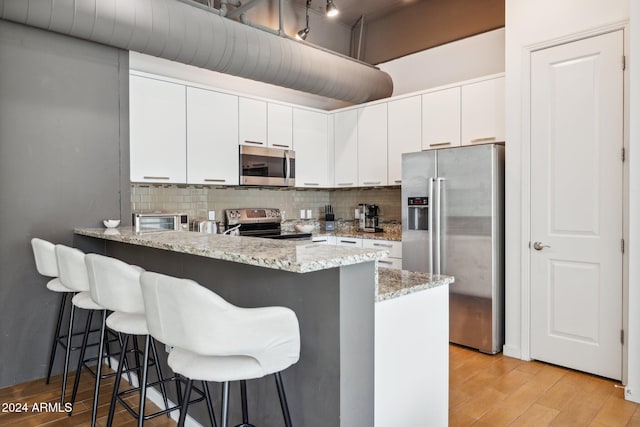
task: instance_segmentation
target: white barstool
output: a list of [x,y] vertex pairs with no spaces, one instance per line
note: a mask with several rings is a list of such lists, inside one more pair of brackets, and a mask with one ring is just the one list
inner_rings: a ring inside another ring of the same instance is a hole
[[[105,357],[105,341],[106,330],[105,326],[106,312],[105,308],[91,299],[88,274],[85,262],[85,254],[77,249],[62,245],[56,245],[55,249],[60,277],[63,284],[77,293],[72,299],[73,309],[77,308],[87,310],[88,312],[74,383],[71,399],[71,405],[75,403],[82,369],[88,361],[84,359],[88,341],[92,319],[95,312],[101,312],[102,318],[97,356],[97,362],[95,376],[95,384],[91,426],[95,427],[97,414],[100,380],[113,374],[102,375],[102,363]],[[73,406],[69,413],[71,417],[73,410]]]
[[[221,427],[228,427],[229,382],[260,378],[270,374],[274,374],[284,420],[287,427],[292,425],[280,372],[299,361],[300,341],[298,320],[294,312],[284,307],[242,308],[232,305],[216,294],[193,281],[145,271],[140,277],[149,331],[154,338],[173,347],[168,357],[168,365],[177,373],[188,379],[178,425],[183,426],[186,417],[193,380],[223,382],[223,393]],[[246,405],[243,401],[243,424],[248,425]]]
[[[149,335],[140,285],[140,275],[144,270],[139,267],[127,264],[117,259],[96,254],[86,254],[85,261],[89,277],[90,292],[92,299],[101,306],[113,312],[106,318],[106,325],[112,330],[121,334],[123,338],[122,349],[118,366],[108,419],[107,426],[112,425],[117,400],[138,420],[138,425],[142,426],[145,420],[177,409],[168,407],[168,401],[163,377],[159,363],[155,342]],[[119,393],[120,380],[125,366],[126,350],[131,335],[135,341],[138,335],[146,337],[143,352],[142,374],[138,369],[140,387]],[[165,405],[165,410],[148,415],[144,415],[147,386],[159,385],[162,393]],[[140,401],[137,412],[124,400],[124,396],[136,390],[140,390]],[[148,367],[151,362],[155,366],[158,382],[148,384]],[[153,355],[152,361],[149,355],[150,349]]]
[[68,296],[74,293],[73,290],[63,285],[59,278],[59,274],[54,244],[48,241],[34,237],[31,242],[37,270],[40,275],[51,278],[46,285],[47,289],[61,294],[57,320],[49,357],[46,380],[46,384],[49,384],[56,353],[59,345],[65,349],[65,357],[64,370],[62,380],[61,402],[64,404],[66,390],[69,359],[69,355],[71,348],[71,344],[73,320],[74,310],[70,309],[69,328],[68,335],[61,334],[61,326],[63,319]]

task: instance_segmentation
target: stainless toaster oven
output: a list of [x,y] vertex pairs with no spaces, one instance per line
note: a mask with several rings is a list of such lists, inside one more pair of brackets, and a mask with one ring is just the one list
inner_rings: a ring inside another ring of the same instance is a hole
[[132,213],[132,223],[136,232],[160,231],[173,230],[180,230],[189,231],[189,219],[187,214],[183,213],[159,213]]

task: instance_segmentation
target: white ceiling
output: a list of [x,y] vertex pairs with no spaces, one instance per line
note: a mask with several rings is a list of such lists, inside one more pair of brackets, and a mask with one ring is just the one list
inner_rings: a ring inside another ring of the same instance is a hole
[[[398,8],[409,5],[422,0],[333,0],[340,12],[336,17],[330,19],[337,19],[345,25],[352,26],[358,21],[361,16],[365,16],[366,19],[373,19]],[[312,0],[311,8],[323,14],[326,6],[326,0]],[[303,8],[306,6],[306,0],[292,0],[293,3]]]

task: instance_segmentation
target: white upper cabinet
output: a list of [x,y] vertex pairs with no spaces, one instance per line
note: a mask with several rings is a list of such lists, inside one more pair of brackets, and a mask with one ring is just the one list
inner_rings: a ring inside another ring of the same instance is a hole
[[372,186],[387,185],[387,103],[379,103],[358,109],[358,186]]
[[176,84],[135,75],[131,75],[129,91],[130,113],[130,181],[138,182],[186,183],[186,89],[184,85]]
[[461,103],[460,86],[447,89],[441,90],[422,95],[422,150],[438,148],[456,147],[460,145],[460,109]]
[[354,109],[335,113],[334,118],[334,176],[335,186],[343,188],[348,187],[354,187],[358,185],[358,111]]
[[268,103],[267,122],[267,143],[270,147],[286,149],[293,149],[293,111],[292,107],[278,104]]
[[422,129],[421,122],[421,111],[422,105],[420,96],[415,96],[388,102],[388,185],[400,185],[402,175],[401,166],[403,153],[408,153],[421,151],[421,133]]
[[239,131],[238,140],[240,144],[255,146],[267,147],[267,102],[243,97],[239,97]]
[[239,181],[238,120],[238,97],[213,91],[196,88],[187,87],[187,184],[238,185]]
[[505,141],[505,89],[504,76],[493,79],[487,80],[462,86],[462,145],[469,145],[481,143],[500,142]]
[[329,187],[331,184],[329,178],[329,162],[327,114],[301,109],[294,108],[293,111],[293,142],[295,147],[296,163],[296,187],[303,187],[316,188]]

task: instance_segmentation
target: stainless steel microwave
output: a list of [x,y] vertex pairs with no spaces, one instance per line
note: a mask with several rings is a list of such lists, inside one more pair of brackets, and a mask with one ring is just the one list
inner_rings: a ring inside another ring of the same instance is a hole
[[240,145],[240,185],[263,186],[295,186],[295,152],[291,150]]
[[136,232],[166,231],[169,230],[189,230],[189,219],[187,214],[183,213],[132,213],[132,222]]

